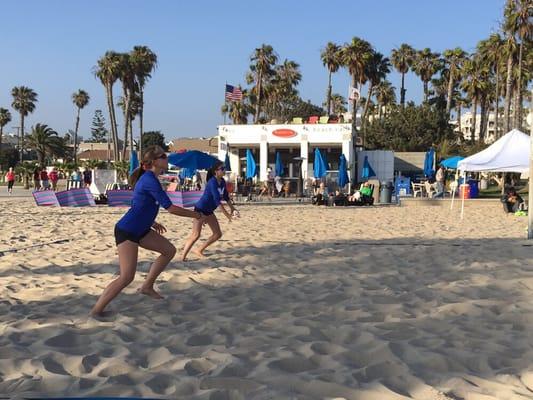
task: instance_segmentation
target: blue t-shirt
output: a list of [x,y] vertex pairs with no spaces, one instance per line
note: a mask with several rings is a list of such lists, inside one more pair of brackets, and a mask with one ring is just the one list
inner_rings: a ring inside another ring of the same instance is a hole
[[226,184],[223,178],[220,179],[220,184],[214,176],[209,179],[206,185],[205,190],[202,196],[195,205],[197,209],[204,213],[209,214],[213,213],[216,208],[220,205],[222,199],[229,202],[229,197],[228,193],[226,189]]
[[124,216],[117,223],[118,228],[134,235],[141,235],[147,232],[151,227],[157,216],[160,206],[166,209],[170,207],[172,203],[165,191],[163,189],[160,182],[152,171],[146,171],[140,177],[135,186],[133,193],[132,206]]

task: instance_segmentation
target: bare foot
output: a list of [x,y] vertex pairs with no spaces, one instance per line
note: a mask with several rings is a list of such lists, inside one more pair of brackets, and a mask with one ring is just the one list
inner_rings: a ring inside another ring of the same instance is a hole
[[89,317],[99,321],[108,321],[112,320],[115,316],[115,312],[111,311],[107,311],[97,312],[91,311]]
[[140,293],[148,296],[155,299],[163,299],[164,297],[162,296],[151,287],[152,288],[141,288],[137,291]]
[[196,250],[191,251],[197,256],[202,259],[207,257],[203,252]]

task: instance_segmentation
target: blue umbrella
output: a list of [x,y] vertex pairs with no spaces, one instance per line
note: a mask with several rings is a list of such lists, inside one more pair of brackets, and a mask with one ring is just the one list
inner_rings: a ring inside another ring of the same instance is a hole
[[252,153],[250,149],[247,149],[246,154],[246,178],[251,178],[255,177],[257,171],[256,164],[255,160]]
[[345,157],[344,154],[341,154],[339,162],[338,177],[338,184],[341,188],[345,186],[349,181],[349,179],[347,171],[347,162]]
[[435,152],[433,148],[430,148],[426,153],[424,163],[424,175],[428,178],[432,178],[435,174],[434,167],[434,162]]
[[225,170],[227,171],[231,171],[231,165],[229,157],[229,149],[226,153],[225,160],[224,165],[225,163]]
[[444,166],[445,168],[456,169],[457,169],[458,163],[460,161],[463,159],[464,159],[464,157],[458,156],[453,156],[455,157],[451,157],[442,161],[441,161],[440,165]]
[[376,174],[372,168],[368,160],[368,156],[365,155],[362,171],[361,176],[362,180],[367,180],[371,177],[375,177],[377,175]]
[[203,170],[211,168],[218,159],[206,153],[196,150],[192,150],[181,153],[173,153],[169,155],[168,159],[169,163],[182,168],[188,168],[196,170]]
[[279,152],[276,152],[275,171],[275,175],[280,177],[283,176],[283,172],[284,170],[283,165],[281,160],[281,156]]
[[327,173],[327,167],[325,162],[319,149],[315,148],[314,160],[313,167],[314,177],[316,178],[320,178],[324,177]]
[[191,178],[195,175],[196,171],[195,169],[186,168],[182,168],[180,171],[179,175],[182,179],[187,178]]
[[133,171],[139,167],[139,163],[137,153],[134,149],[131,153],[130,157],[129,174],[130,176],[133,172]]

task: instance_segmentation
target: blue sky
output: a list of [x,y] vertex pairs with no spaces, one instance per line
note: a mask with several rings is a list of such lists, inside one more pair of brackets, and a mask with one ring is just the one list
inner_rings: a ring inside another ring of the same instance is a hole
[[[126,0],[102,1],[33,0],[17,1],[7,0],[2,2],[2,15],[0,19],[0,107],[11,109],[11,88],[20,85],[29,86],[39,94],[36,111],[27,118],[27,127],[39,122],[48,124],[62,135],[74,126],[75,112],[70,95],[80,88],[89,92],[92,101],[82,112],[79,134],[88,138],[94,110],[101,108],[107,116],[103,86],[94,78],[92,70],[97,60],[106,50],[129,51],[134,45],[147,45],[158,55],[159,64],[145,91],[145,130],[161,130],[168,139],[187,136],[210,136],[216,134],[216,126],[223,121],[220,109],[223,100],[225,82],[244,85],[250,56],[254,49],[264,43],[271,44],[282,60],[286,58],[299,63],[303,77],[299,90],[302,97],[318,105],[324,101],[328,74],[320,60],[320,51],[329,40],[341,44],[350,41],[353,36],[364,38],[385,55],[404,42],[418,49],[429,47],[435,52],[459,46],[468,51],[473,51],[477,42],[497,30],[501,19],[504,0],[433,0],[331,1],[327,2],[278,0],[260,2],[240,1],[152,1]],[[414,73],[406,77],[407,99],[419,102],[422,95],[422,85]],[[347,96],[349,78],[346,70],[340,70],[333,78],[333,91]],[[388,77],[399,91],[400,75],[393,71]],[[19,125],[18,117],[12,109],[13,121],[6,129]]]

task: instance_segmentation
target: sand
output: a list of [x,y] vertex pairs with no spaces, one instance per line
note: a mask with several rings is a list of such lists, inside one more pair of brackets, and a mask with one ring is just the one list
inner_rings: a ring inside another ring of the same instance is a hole
[[[524,240],[527,218],[504,215],[498,204],[467,208],[465,222],[458,219],[459,211],[441,207],[321,208],[310,206],[242,206],[241,219],[230,224],[220,218],[224,237],[208,251],[210,258],[182,263],[176,258],[161,276],[157,286],[166,298],[158,302],[136,293],[155,254],[141,249],[137,279],[110,306],[111,314],[99,321],[87,316],[98,295],[117,272],[118,260],[113,240],[113,226],[125,210],[118,208],[37,208],[29,198],[0,201],[0,290],[0,396],[130,396],[177,399],[348,399],[381,400],[397,399],[444,400],[533,399],[533,247]],[[158,220],[168,227],[167,237],[180,249],[192,223],[162,211]]]

